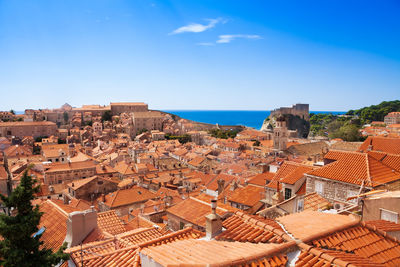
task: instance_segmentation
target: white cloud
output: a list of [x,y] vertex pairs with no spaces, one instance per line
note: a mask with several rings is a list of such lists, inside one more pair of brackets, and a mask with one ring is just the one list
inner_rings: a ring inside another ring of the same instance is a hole
[[204,42],[200,43],[197,43],[197,45],[204,46],[214,46],[215,44],[216,43],[208,42]]
[[198,33],[203,32],[207,30],[215,27],[219,22],[226,23],[226,20],[222,20],[221,18],[216,18],[218,19],[206,19],[209,23],[205,25],[197,23],[192,23],[185,26],[183,26],[177,29],[170,33],[170,35],[174,34],[178,34],[187,32]]
[[261,39],[261,36],[257,35],[250,35],[238,34],[235,34],[231,35],[219,35],[219,39],[215,42],[218,43],[229,43],[233,40],[238,38],[251,39]]

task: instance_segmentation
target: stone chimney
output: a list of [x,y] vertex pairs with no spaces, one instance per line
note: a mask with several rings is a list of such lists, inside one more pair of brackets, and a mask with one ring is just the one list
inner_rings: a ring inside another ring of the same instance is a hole
[[97,212],[92,208],[85,211],[78,211],[70,213],[67,220],[67,232],[66,237],[64,241],[68,243],[68,247],[79,245],[87,236],[91,231],[97,227]]
[[217,203],[217,199],[212,199],[211,202],[212,213],[206,216],[206,238],[209,239],[214,239],[215,237],[216,236],[222,232],[222,222],[221,217],[216,213]]

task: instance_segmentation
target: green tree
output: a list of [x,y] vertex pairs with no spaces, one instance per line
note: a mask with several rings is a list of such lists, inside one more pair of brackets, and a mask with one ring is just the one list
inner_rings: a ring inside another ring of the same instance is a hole
[[63,116],[64,122],[67,123],[69,119],[69,116],[67,112],[65,111],[64,110]]
[[104,112],[102,116],[102,122],[107,121],[112,121],[112,115],[110,110],[108,110]]
[[6,267],[27,266],[31,267],[48,266],[55,266],[63,260],[67,260],[69,256],[63,252],[65,245],[60,248],[55,254],[50,249],[40,248],[43,243],[40,239],[42,233],[38,232],[38,226],[42,214],[39,210],[39,205],[34,206],[30,203],[34,198],[35,193],[39,192],[39,187],[35,185],[36,181],[25,171],[20,183],[8,197],[0,194],[0,197],[9,214],[0,214],[0,234],[3,238],[0,242],[0,265]]
[[260,146],[260,144],[261,144],[259,140],[256,140],[253,144],[253,146]]
[[13,113],[11,114],[15,115],[15,111],[12,109],[11,108],[10,113]]

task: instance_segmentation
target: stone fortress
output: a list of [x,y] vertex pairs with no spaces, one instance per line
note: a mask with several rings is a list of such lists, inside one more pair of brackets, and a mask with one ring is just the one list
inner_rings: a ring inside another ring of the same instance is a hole
[[[279,117],[282,122],[282,117],[285,122],[281,127],[280,123],[279,128],[283,127],[287,132],[285,133],[286,137],[293,138],[307,138],[309,131],[310,126],[309,121],[309,104],[296,104],[291,107],[282,107],[271,111],[270,116],[266,118],[261,128],[262,131],[269,134],[271,138],[269,139],[273,139],[274,135],[275,129],[278,126],[277,123]],[[279,130],[282,131],[282,129]]]
[[309,104],[296,104],[291,107],[282,107],[271,111],[270,117],[278,117],[281,115],[286,115],[290,114],[291,115],[298,116],[303,119],[307,121],[309,121]]

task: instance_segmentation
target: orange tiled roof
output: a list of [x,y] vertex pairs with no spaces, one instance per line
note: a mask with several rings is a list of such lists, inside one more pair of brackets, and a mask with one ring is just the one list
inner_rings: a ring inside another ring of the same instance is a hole
[[243,204],[247,206],[252,207],[260,201],[263,197],[262,193],[266,192],[264,188],[251,185],[247,185],[246,187],[240,188],[235,189],[234,191],[228,199],[228,201]]
[[313,211],[302,211],[304,212],[296,213],[277,218],[276,220],[282,224],[288,232],[296,238],[301,239],[312,239],[322,235],[326,233],[330,233],[353,226],[359,223],[359,220],[352,216],[325,213]]
[[250,265],[254,261],[258,262],[262,260],[266,260],[266,266],[285,266],[287,261],[286,256],[280,255],[274,255],[280,250],[289,246],[286,244],[259,244],[236,242],[231,242],[211,240],[202,240],[190,239],[162,245],[155,247],[149,247],[142,249],[141,253],[145,255],[162,266],[227,266]]
[[103,231],[113,235],[119,234],[127,231],[123,223],[116,213],[115,210],[109,210],[111,211],[107,211],[98,213],[97,221],[98,223],[98,227]]
[[250,178],[248,182],[250,184],[252,184],[262,186],[264,187],[266,184],[266,182],[271,181],[273,178],[275,174],[276,173],[267,172],[263,172],[265,173],[262,173]]
[[57,205],[50,201],[45,201],[40,206],[40,211],[43,212],[38,228],[44,227],[46,228],[41,238],[44,243],[43,245],[45,248],[53,250],[54,253],[61,247],[66,236],[67,229],[66,224],[67,217],[67,213],[57,206]]
[[117,191],[110,193],[105,196],[105,205],[112,208],[123,206],[139,202],[144,202],[150,199],[156,198],[157,196],[156,194],[144,188],[140,187],[133,187],[129,189],[127,189],[117,190]]
[[304,210],[310,210],[314,211],[323,210],[330,206],[331,204],[330,202],[321,196],[316,192],[312,192],[304,196]]
[[358,256],[368,259],[376,263],[376,266],[400,266],[400,243],[395,239],[388,236],[385,237],[385,233],[383,232],[376,231],[371,227],[363,223],[363,224],[348,228],[340,231],[336,231],[327,236],[311,241],[312,245],[318,248],[324,248],[333,249],[349,253],[353,253]]
[[375,228],[385,232],[400,231],[400,224],[384,220],[375,220],[373,221],[368,221],[365,223],[371,226]]
[[378,265],[367,258],[362,257],[355,254],[334,250],[321,249],[317,249],[303,243],[299,245],[303,249],[295,265],[296,267],[311,266],[347,266],[370,267],[374,267]]
[[281,243],[285,242],[281,236],[283,232],[280,226],[273,220],[263,218],[259,216],[252,216],[246,215],[240,212],[236,212],[235,214],[224,221],[223,222],[224,231],[216,237],[216,240],[235,241],[243,242],[262,243]]
[[289,161],[285,161],[281,166],[275,175],[275,178],[279,180],[280,182],[288,184],[294,184],[303,177],[304,177],[304,173],[311,171],[313,168],[312,166],[306,165],[301,164]]
[[395,154],[400,154],[400,138],[393,138],[377,136],[369,136],[362,144],[359,148],[359,151],[363,152],[367,152],[371,147],[371,150],[378,151]]
[[329,151],[324,158],[335,161],[320,168],[308,172],[308,174],[316,176],[344,182],[361,185],[363,183],[367,186],[376,186],[400,179],[400,172],[396,171],[367,153],[352,152],[346,151]]
[[49,169],[45,171],[48,173],[52,172],[67,171],[81,169],[91,168],[95,168],[95,162],[90,160],[91,161],[68,162],[70,163],[53,163],[45,166]]
[[[211,213],[211,204],[191,197],[183,201],[168,209],[167,210],[167,214],[169,213],[173,215],[183,219],[195,225],[201,226],[205,227],[206,221],[205,216]],[[223,216],[232,212],[224,208],[219,207],[218,206],[216,211],[218,215]]]
[[[149,246],[155,247],[160,245],[187,239],[198,238],[202,237],[203,234],[191,228],[184,229],[173,233],[161,236],[155,232],[154,228],[149,229],[140,229],[119,235],[116,236],[115,239],[109,239],[105,241],[95,242],[83,245],[82,248],[84,253],[83,258],[84,266],[90,267],[105,266],[140,266],[139,251]],[[76,246],[65,251],[70,254],[72,260],[77,264],[81,264],[81,246]],[[142,235],[139,239],[133,237],[136,235]],[[125,238],[128,236],[134,243]]]
[[4,150],[4,154],[8,156],[9,158],[12,157],[27,157],[32,155],[32,149],[26,146],[16,145],[8,147]]

